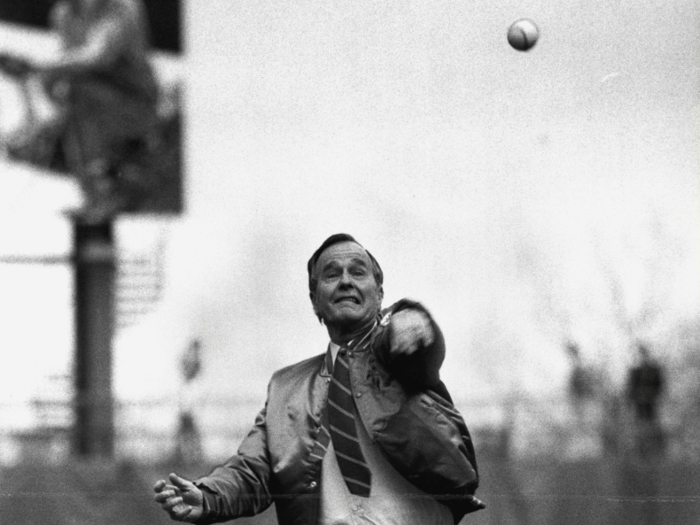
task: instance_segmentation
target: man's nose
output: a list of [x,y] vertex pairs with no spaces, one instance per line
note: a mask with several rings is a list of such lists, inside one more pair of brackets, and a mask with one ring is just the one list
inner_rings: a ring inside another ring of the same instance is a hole
[[353,284],[353,280],[351,274],[347,271],[343,271],[340,277],[340,285],[344,286],[351,285]]

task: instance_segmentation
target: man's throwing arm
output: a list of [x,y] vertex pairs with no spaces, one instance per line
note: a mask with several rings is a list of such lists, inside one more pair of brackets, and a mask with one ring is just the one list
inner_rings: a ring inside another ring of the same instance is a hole
[[438,386],[440,382],[439,371],[445,357],[445,344],[442,332],[426,308],[419,303],[408,299],[402,299],[382,312],[379,331],[373,345],[376,357],[385,369],[389,372],[409,390],[420,390]]

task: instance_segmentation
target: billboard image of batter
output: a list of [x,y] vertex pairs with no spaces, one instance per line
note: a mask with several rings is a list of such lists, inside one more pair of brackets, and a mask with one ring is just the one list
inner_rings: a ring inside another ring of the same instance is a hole
[[[4,100],[4,106],[13,106],[12,116],[5,110],[0,118],[0,143],[6,160],[42,168],[58,175],[74,177],[80,187],[83,198],[82,213],[87,220],[100,222],[122,213],[179,213],[182,209],[181,117],[180,84],[171,74],[180,48],[177,3],[134,0],[62,0],[55,2],[4,2],[0,15],[7,38],[0,50],[0,80],[5,86],[3,93],[12,92],[12,102]],[[161,18],[160,10],[169,15]]]

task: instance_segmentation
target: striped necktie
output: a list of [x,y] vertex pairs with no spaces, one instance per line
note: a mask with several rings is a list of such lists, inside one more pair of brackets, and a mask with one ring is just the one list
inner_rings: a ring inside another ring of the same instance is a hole
[[358,438],[354,414],[354,402],[352,394],[348,362],[346,357],[347,349],[342,347],[338,352],[333,369],[333,375],[328,394],[328,417],[330,434],[341,473],[349,490],[352,494],[364,497],[369,497],[371,484],[371,473],[363,455]]

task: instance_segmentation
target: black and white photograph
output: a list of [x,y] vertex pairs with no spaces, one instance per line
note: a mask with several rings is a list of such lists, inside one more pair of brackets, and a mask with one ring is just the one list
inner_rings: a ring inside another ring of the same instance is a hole
[[700,517],[700,5],[689,0],[520,2],[255,0],[2,0],[0,7],[0,339],[5,357],[0,373],[0,522],[27,525],[238,523],[244,525],[688,525]]

